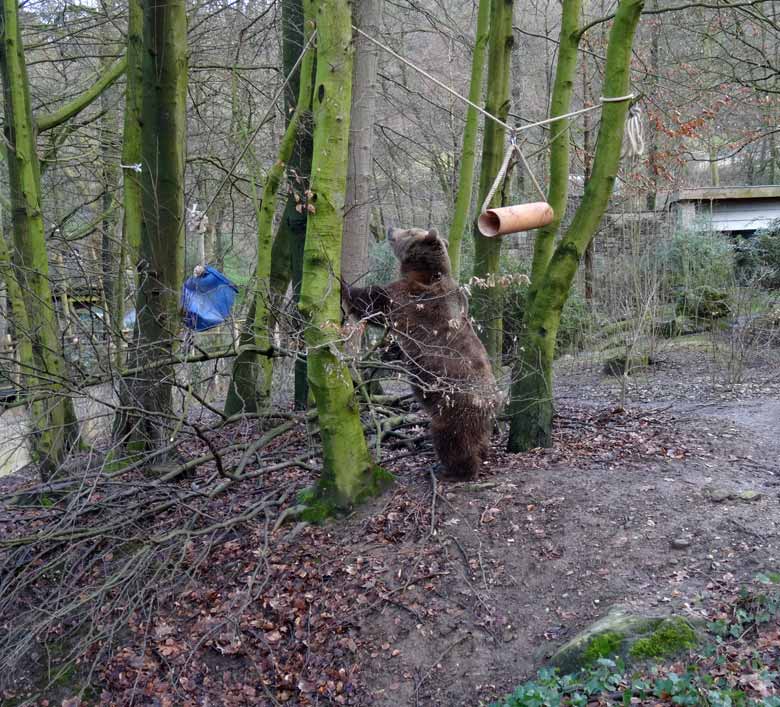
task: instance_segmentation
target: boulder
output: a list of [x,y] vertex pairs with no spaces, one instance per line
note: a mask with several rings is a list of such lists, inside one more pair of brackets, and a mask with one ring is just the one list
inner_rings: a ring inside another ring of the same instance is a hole
[[701,636],[690,620],[678,615],[653,616],[633,614],[619,607],[614,607],[609,613],[573,638],[559,649],[550,660],[552,667],[558,668],[561,674],[570,674],[595,663],[602,658],[620,658],[628,665],[644,660],[669,657],[693,648],[701,642]]

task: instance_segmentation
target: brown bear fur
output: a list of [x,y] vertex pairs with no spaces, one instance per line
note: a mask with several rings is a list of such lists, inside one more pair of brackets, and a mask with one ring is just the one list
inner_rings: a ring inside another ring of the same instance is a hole
[[473,479],[487,454],[492,426],[498,400],[496,385],[486,350],[471,326],[465,298],[452,277],[446,242],[436,230],[406,229],[389,229],[388,238],[401,267],[401,279],[385,285],[355,288],[344,285],[344,299],[349,311],[360,318],[374,318],[389,328],[391,336],[401,353],[400,358],[409,372],[414,393],[431,417],[431,433],[435,449],[447,475],[459,479]]

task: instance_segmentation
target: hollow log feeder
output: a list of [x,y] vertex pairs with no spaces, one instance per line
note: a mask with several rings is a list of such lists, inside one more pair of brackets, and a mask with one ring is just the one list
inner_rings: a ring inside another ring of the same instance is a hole
[[478,218],[478,227],[481,234],[486,237],[493,237],[531,230],[545,226],[551,223],[554,218],[554,212],[551,206],[545,202],[533,202],[533,203],[514,205],[489,209],[485,210]]

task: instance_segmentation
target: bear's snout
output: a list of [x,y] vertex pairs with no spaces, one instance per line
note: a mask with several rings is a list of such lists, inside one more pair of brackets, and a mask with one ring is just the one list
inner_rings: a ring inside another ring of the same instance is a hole
[[396,229],[392,227],[388,227],[386,234],[388,239],[391,244],[394,242],[395,238],[395,233]]

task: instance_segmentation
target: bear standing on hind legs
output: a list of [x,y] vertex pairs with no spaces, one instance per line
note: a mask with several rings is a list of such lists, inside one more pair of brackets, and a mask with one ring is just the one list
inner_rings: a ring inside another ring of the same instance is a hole
[[431,417],[431,432],[434,446],[447,476],[456,479],[473,479],[488,451],[492,423],[498,403],[498,393],[486,350],[471,326],[463,296],[452,276],[446,241],[434,230],[390,228],[388,232],[388,240],[401,266],[401,279],[385,285],[360,288],[343,287],[343,297],[350,311],[359,318],[374,318],[386,326],[402,354],[401,360],[408,370],[415,395]]

